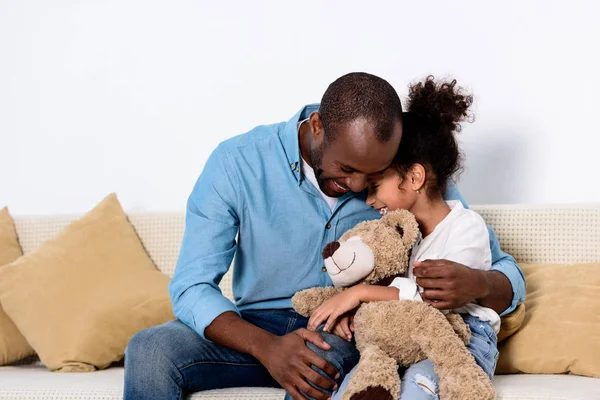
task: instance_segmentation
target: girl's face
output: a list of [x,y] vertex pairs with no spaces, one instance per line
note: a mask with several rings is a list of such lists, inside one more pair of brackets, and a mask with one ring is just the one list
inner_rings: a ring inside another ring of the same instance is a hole
[[411,180],[408,178],[403,180],[395,168],[391,167],[368,181],[368,191],[367,204],[377,210],[383,215],[388,211],[393,211],[399,209],[404,209],[411,211],[417,199],[417,193],[412,187]]

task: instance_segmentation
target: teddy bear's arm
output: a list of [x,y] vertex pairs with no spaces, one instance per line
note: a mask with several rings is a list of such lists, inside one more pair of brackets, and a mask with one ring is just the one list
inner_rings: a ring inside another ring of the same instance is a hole
[[316,287],[303,290],[295,294],[292,299],[292,305],[296,312],[306,317],[310,316],[314,310],[324,302],[344,290],[332,287]]

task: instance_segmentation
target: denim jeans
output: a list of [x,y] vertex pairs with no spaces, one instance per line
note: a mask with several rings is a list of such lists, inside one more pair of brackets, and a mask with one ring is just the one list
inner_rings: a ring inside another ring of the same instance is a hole
[[[205,390],[233,387],[280,387],[277,381],[273,379],[266,368],[253,356],[235,351],[205,340],[190,328],[179,321],[172,321],[165,324],[141,331],[134,336],[129,343],[125,353],[125,375],[124,400],[143,399],[180,400],[188,393]],[[284,310],[261,310],[242,313],[242,318],[255,325],[276,335],[284,335],[300,328],[305,328],[308,320],[292,311]],[[340,383],[344,376],[358,361],[359,355],[353,344],[334,335],[323,333],[324,340],[332,347],[326,352],[309,343],[308,347],[330,362],[340,373]]]
[[[430,360],[426,359],[398,372],[402,375],[400,400],[437,400],[439,379]],[[486,322],[482,322],[479,318],[469,315],[463,315],[463,318],[469,326],[471,330],[471,337],[470,344],[467,346],[477,363],[491,379],[494,373],[498,357],[497,342],[497,336],[490,324]],[[332,396],[332,400],[340,400],[344,391],[347,387],[355,369],[348,373],[338,391]]]

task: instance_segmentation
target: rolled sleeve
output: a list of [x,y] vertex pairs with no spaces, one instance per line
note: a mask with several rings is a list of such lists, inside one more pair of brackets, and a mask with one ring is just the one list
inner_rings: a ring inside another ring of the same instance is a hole
[[526,296],[526,285],[524,275],[514,258],[501,250],[497,237],[494,231],[488,225],[488,230],[490,238],[490,243],[492,255],[492,266],[491,270],[498,271],[504,274],[509,280],[511,284],[513,292],[513,298],[510,307],[503,311],[499,316],[504,316],[510,313],[516,309],[518,305],[524,301]]
[[423,302],[419,292],[417,284],[412,279],[401,277],[396,277],[389,286],[392,287],[396,287],[399,291],[399,300],[409,300]]
[[219,147],[211,155],[188,200],[185,231],[175,272],[169,287],[174,313],[176,317],[206,339],[204,333],[205,329],[222,313],[230,311],[240,314],[235,305],[223,295],[218,285],[229,268],[236,250],[236,243],[235,239],[239,225],[238,213],[239,201],[231,173],[232,169],[226,152]]

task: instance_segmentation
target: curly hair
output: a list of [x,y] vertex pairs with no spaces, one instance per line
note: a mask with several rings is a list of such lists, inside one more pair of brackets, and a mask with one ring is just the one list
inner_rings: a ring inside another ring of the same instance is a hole
[[464,92],[462,88],[456,86],[456,80],[439,82],[432,76],[428,76],[425,80],[411,85],[409,89],[408,105],[408,111],[403,114],[403,137],[397,153],[392,163],[404,180],[408,172],[413,165],[417,163],[426,167],[427,175],[426,187],[429,195],[437,193],[444,194],[449,179],[456,178],[462,169],[462,156],[454,133],[461,130],[461,121],[473,122],[473,115],[468,111],[473,101],[473,96]]
[[329,85],[322,98],[319,111],[325,133],[325,141],[330,144],[337,136],[336,124],[351,122],[359,118],[364,118],[373,124],[377,139],[382,142],[387,142],[392,136],[394,124],[401,120],[402,108],[400,99],[396,91],[387,81],[374,75],[361,72],[354,72],[342,76]]

